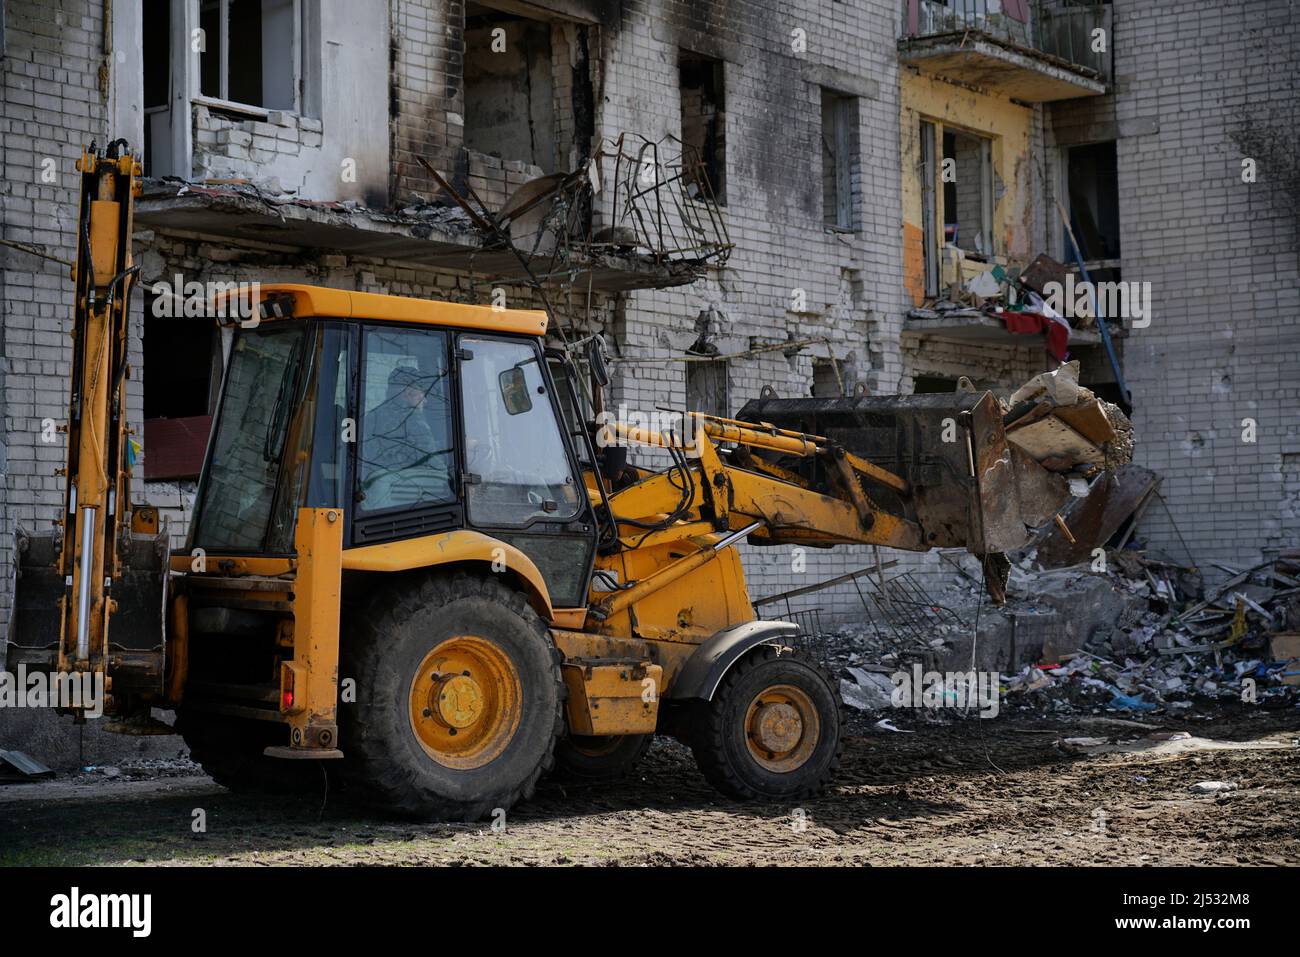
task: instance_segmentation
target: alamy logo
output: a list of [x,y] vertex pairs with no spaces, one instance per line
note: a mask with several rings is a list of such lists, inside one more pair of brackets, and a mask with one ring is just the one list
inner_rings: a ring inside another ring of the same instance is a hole
[[226,318],[239,320],[242,327],[253,328],[260,324],[259,304],[261,299],[260,282],[185,282],[182,275],[177,272],[172,282],[158,281],[149,288],[155,298],[151,309],[155,318]]
[[895,687],[891,695],[891,704],[897,708],[976,708],[982,718],[996,717],[1000,709],[1000,672],[971,671],[967,672],[924,672],[918,663],[910,672],[900,671],[890,676]]
[[1151,324],[1151,282],[1076,282],[1072,273],[1066,273],[1064,283],[1054,281],[1043,284],[1043,292],[1046,304],[1058,314],[1067,318],[1095,317],[1098,307],[1105,318],[1130,320],[1133,328],[1145,328]]
[[82,710],[87,717],[98,718],[103,714],[105,691],[104,673],[100,672],[55,672],[35,671],[28,673],[26,666],[20,663],[16,673],[0,670],[0,708],[53,708]]
[[148,937],[151,932],[151,894],[82,894],[75,885],[68,894],[56,894],[51,899],[50,925],[54,928],[66,929],[87,928],[129,928],[136,938]]

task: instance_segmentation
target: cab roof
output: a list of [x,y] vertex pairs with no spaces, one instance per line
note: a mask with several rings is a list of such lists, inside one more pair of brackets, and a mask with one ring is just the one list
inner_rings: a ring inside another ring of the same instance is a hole
[[497,309],[492,307],[338,289],[304,284],[271,283],[260,285],[261,301],[290,297],[293,301],[292,315],[297,318],[345,318],[502,332],[540,336],[547,332],[548,316],[543,310]]

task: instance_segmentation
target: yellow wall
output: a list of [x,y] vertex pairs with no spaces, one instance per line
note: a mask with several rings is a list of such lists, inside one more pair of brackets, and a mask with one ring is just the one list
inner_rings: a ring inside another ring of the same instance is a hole
[[[941,158],[943,126],[956,128],[992,138],[991,150],[994,173],[994,208],[993,215],[994,255],[1005,259],[1026,261],[1032,257],[1030,196],[1032,179],[1030,145],[1033,111],[1004,98],[987,95],[905,69],[900,74],[904,265],[905,284],[913,303],[920,304],[924,298],[920,122],[925,119],[935,124],[936,152]],[[940,161],[935,163],[936,221],[935,254],[938,258],[942,242],[943,196]]]

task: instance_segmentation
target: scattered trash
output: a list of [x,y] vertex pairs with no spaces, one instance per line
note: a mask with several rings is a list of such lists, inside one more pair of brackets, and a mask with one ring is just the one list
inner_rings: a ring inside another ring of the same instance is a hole
[[1192,793],[1201,794],[1213,794],[1236,790],[1238,786],[1234,783],[1218,781],[1204,781],[1192,785],[1188,788]]
[[907,729],[901,729],[895,726],[892,722],[887,719],[881,719],[875,723],[874,727],[896,733],[915,733]]
[[54,771],[19,750],[0,750],[0,783],[15,783],[32,781],[52,777]]

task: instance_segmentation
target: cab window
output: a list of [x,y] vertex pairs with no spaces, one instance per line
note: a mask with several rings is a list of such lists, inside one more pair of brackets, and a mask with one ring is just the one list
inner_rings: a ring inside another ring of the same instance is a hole
[[466,496],[472,523],[482,526],[521,526],[536,521],[564,521],[574,518],[581,509],[579,491],[542,369],[542,356],[535,344],[496,339],[463,337],[460,341],[466,462]]
[[362,413],[358,451],[358,510],[365,513],[416,506],[444,504],[455,502],[454,441],[447,333],[437,330],[368,327],[365,331],[361,369]]

